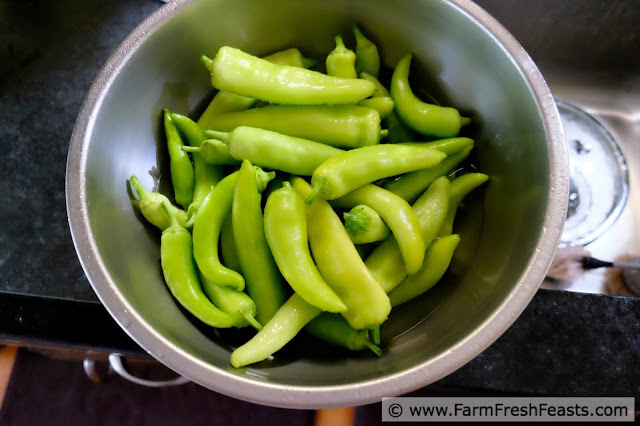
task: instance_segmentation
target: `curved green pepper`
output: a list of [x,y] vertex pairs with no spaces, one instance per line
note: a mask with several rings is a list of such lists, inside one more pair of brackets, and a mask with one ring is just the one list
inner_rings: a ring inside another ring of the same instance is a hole
[[325,75],[318,72],[287,66],[279,66],[236,49],[229,47],[222,47],[213,60],[203,56],[202,60],[211,72],[211,79],[212,85],[220,90],[226,90],[240,95],[249,96],[269,102],[278,104],[307,105],[330,104],[352,104],[370,96],[374,90],[373,84],[367,81],[359,79],[344,79]]
[[193,165],[189,156],[182,148],[184,148],[182,140],[178,131],[171,119],[169,110],[165,109],[163,112],[165,133],[166,134],[167,146],[170,159],[170,167],[171,179],[174,190],[175,201],[186,209],[188,208],[193,198],[195,181]]
[[356,54],[351,50],[346,48],[341,37],[339,35],[335,37],[336,46],[334,50],[330,52],[326,59],[326,65],[327,75],[335,77],[353,79],[357,79],[356,66]]
[[356,41],[356,46],[355,53],[356,57],[355,66],[358,74],[365,72],[377,78],[380,70],[380,57],[376,45],[364,36],[357,26],[353,26],[353,31]]
[[345,152],[337,148],[300,138],[293,137],[270,131],[256,128],[241,126],[228,133],[209,131],[208,134],[213,135],[229,145],[229,151],[233,158],[240,160],[247,160],[262,167],[278,170],[293,174],[310,176],[317,167],[329,158]]
[[312,177],[313,192],[305,202],[310,203],[317,197],[329,200],[340,197],[364,185],[380,179],[434,166],[445,158],[446,154],[430,148],[384,144],[383,145],[369,146],[344,152],[329,158],[317,167]]
[[373,184],[369,184],[359,188],[338,199],[332,201],[332,205],[344,208],[350,208],[359,204],[365,204],[377,212],[389,227],[404,259],[404,267],[408,273],[414,273],[421,268],[426,247],[424,238],[420,229],[420,221],[411,206],[401,198],[390,192]]
[[200,273],[201,282],[205,293],[217,308],[235,318],[238,327],[250,325],[259,331],[263,326],[256,320],[256,305],[252,299],[245,293],[228,287],[219,286],[207,279]]
[[230,362],[233,367],[237,368],[264,360],[279,350],[290,341],[314,318],[320,314],[322,310],[306,302],[298,293],[294,293],[276,313],[273,317],[253,338],[243,345],[234,350],[231,355]]
[[383,353],[379,347],[369,340],[367,330],[357,330],[350,326],[343,316],[338,314],[322,313],[309,322],[304,329],[313,336],[325,342],[354,351],[360,351],[365,349],[369,349],[380,357]]
[[131,184],[138,195],[139,199],[138,204],[141,212],[145,219],[161,230],[167,229],[170,225],[169,219],[162,208],[164,202],[168,203],[172,215],[175,216],[178,222],[181,226],[185,226],[188,218],[186,212],[172,205],[167,197],[162,194],[146,190],[134,174],[130,179]]
[[277,265],[284,277],[297,294],[309,303],[323,310],[331,312],[342,312],[346,310],[346,306],[326,282],[318,270],[311,256],[308,243],[306,209],[304,201],[288,182],[284,182],[284,186],[271,194],[267,201],[264,213],[265,234],[270,248]]
[[[325,200],[318,200],[307,207],[307,216],[309,244],[318,269],[328,284],[337,294],[347,307],[346,311],[341,313],[353,328],[360,329],[375,327],[386,320],[391,309],[387,295],[369,272],[350,239],[339,218],[330,205]],[[312,191],[311,186],[299,177],[293,177],[292,184],[302,197],[307,197]]]
[[453,171],[457,165],[466,159],[474,147],[470,146],[457,153],[450,155],[437,165],[433,167],[405,174],[393,180],[387,182],[382,186],[386,189],[396,194],[410,203],[414,202],[435,180],[444,175],[447,175]]
[[[218,246],[220,231],[224,221],[231,211],[234,192],[237,176],[237,171],[223,179],[210,193],[203,202],[195,218],[193,228],[193,245],[194,257],[200,270],[205,277],[217,285],[231,287],[237,290],[243,290],[245,285],[244,277],[221,264],[218,253]],[[256,178],[261,192],[269,181],[275,176],[274,172],[266,173],[257,167]]]
[[[257,99],[238,95],[225,91],[219,91],[199,119],[197,123],[204,129],[213,129],[213,126],[219,116],[223,114],[247,110],[255,105]],[[309,68],[315,64],[315,60],[304,58],[299,50],[295,48],[292,48],[278,52],[263,58],[272,63],[280,65],[287,65],[304,68]]]
[[[204,159],[196,155],[193,159],[195,178],[195,185],[194,189],[193,200],[188,209],[188,215],[190,220],[188,224],[191,225],[198,210],[205,198],[223,177],[224,175],[222,168],[208,164]],[[185,136],[192,147],[199,147],[206,139],[203,131],[200,126],[185,116],[179,114],[171,113],[170,117],[180,132]]]
[[380,119],[384,119],[388,117],[392,112],[394,108],[394,100],[390,97],[374,97],[376,96],[362,100],[358,104],[358,106],[374,109],[378,112]]
[[250,162],[245,160],[239,170],[234,193],[232,212],[232,222],[237,252],[244,275],[247,287],[247,291],[257,308],[257,320],[264,325],[269,321],[286,300],[285,288],[280,273],[271,253],[265,234],[264,220],[262,214],[260,193],[258,189],[256,174]]
[[179,223],[173,212],[169,203],[163,202],[162,207],[170,221],[171,225],[163,231],[161,239],[161,263],[165,281],[171,292],[178,302],[188,311],[204,323],[214,327],[223,328],[238,326],[237,319],[221,311],[209,301],[203,292],[198,276],[192,254],[192,241],[190,233],[183,227]]
[[[196,154],[202,157],[207,164],[218,165],[239,165],[240,161],[236,160],[230,155],[228,146],[224,142],[214,139],[209,139],[204,141],[199,147],[182,147],[183,151]],[[205,136],[208,131],[205,131]]]
[[391,82],[391,96],[395,102],[395,108],[400,119],[408,126],[421,134],[439,137],[452,137],[458,134],[461,127],[470,123],[470,118],[462,117],[456,109],[448,107],[443,107],[423,102],[414,95],[410,87],[408,79],[412,55],[410,54],[400,60],[394,71]]
[[380,116],[374,109],[351,105],[326,106],[328,105],[309,106],[271,105],[266,107],[252,109],[247,111],[227,114],[220,116],[214,124],[213,129],[218,131],[229,132],[241,126],[253,127],[271,131],[295,137],[302,138],[341,148],[353,148],[377,144],[381,137]]
[[353,207],[350,211],[343,214],[344,224],[351,240],[355,244],[366,244],[384,240],[388,237],[391,231],[384,221],[377,212],[368,206],[360,204]]
[[454,234],[439,239],[433,242],[427,250],[425,257],[425,262],[423,268],[415,274],[409,276],[402,281],[394,290],[389,293],[389,297],[393,306],[397,306],[422,294],[434,286],[442,277],[448,268],[455,250],[460,240],[458,235]]
[[481,173],[469,173],[453,179],[451,183],[448,212],[438,234],[439,237],[450,235],[452,232],[454,220],[458,207],[464,197],[476,188],[484,183],[488,180],[488,176]]
[[[412,208],[419,222],[419,227],[426,247],[430,246],[438,233],[446,217],[449,206],[450,183],[448,179],[443,176],[433,182],[425,193],[413,204]],[[388,293],[404,279],[408,273],[402,253],[394,236],[390,236],[375,248],[366,260],[365,264],[384,290]]]
[[[385,141],[387,143],[395,143],[411,141],[415,139],[414,133],[406,126],[402,122],[398,117],[395,110],[395,101],[394,104],[394,108],[385,119],[383,123],[388,130],[388,136]],[[381,84],[377,78],[365,72],[359,74],[360,78],[373,82],[375,89],[373,97],[391,97],[390,92]]]

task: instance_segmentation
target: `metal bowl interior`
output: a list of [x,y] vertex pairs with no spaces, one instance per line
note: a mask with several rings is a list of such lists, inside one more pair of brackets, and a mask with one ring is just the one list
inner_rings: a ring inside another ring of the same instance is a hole
[[[114,53],[94,83],[80,113],[71,142],[67,170],[67,204],[73,238],[84,269],[99,298],[125,331],[154,357],[181,374],[209,388],[245,400],[282,407],[313,408],[364,404],[424,386],[458,369],[499,337],[520,314],[539,286],[554,254],[564,223],[568,185],[567,155],[557,110],[545,82],[526,53],[501,25],[471,2],[423,0],[390,1],[280,0],[266,2],[209,0],[173,1],[141,24]],[[405,53],[414,52],[413,80],[442,103],[455,106],[472,117],[478,168],[492,177],[484,191],[468,200],[457,225],[462,240],[450,272],[437,288],[393,313],[383,329],[384,355],[379,358],[365,354],[347,354],[324,349],[305,337],[271,361],[235,371],[229,364],[230,349],[244,338],[202,327],[179,309],[164,284],[159,264],[159,233],[145,224],[132,206],[127,179],[135,173],[148,188],[159,175],[161,191],[170,192],[160,117],[162,107],[183,113],[193,112],[211,92],[208,74],[199,61],[200,55],[214,56],[219,46],[230,45],[259,55],[294,46],[320,61],[333,47],[333,36],[342,33],[352,45],[351,26],[356,22],[378,45],[385,65],[392,68]]]

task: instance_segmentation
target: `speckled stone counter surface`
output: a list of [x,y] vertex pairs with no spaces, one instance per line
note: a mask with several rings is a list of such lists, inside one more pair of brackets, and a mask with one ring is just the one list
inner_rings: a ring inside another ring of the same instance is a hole
[[[65,0],[49,2],[0,0],[0,164],[0,192],[3,196],[0,211],[0,339],[27,343],[31,341],[135,352],[142,352],[119,328],[98,302],[84,274],[74,251],[67,222],[64,191],[65,166],[69,141],[77,113],[94,78],[110,54],[133,28],[163,4],[155,0],[93,2]],[[542,395],[640,395],[640,299],[601,296],[540,290],[524,313],[498,341],[464,367],[437,383],[437,387],[477,392]]]

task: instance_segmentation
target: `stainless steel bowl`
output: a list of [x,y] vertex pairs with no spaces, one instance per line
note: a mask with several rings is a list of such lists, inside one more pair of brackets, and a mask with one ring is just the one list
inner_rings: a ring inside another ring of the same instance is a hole
[[[70,147],[67,169],[67,206],[74,243],[84,269],[100,300],[125,331],[154,357],[181,374],[206,387],[234,397],[263,404],[296,408],[313,408],[365,404],[425,386],[458,369],[498,338],[514,321],[534,295],[549,266],[563,228],[568,192],[568,159],[557,109],[543,78],[525,51],[500,24],[469,0],[348,1],[330,0],[253,2],[249,0],[174,0],[142,23],[113,54],[93,84],[77,120]],[[260,55],[293,45],[319,60],[332,49],[334,34],[349,35],[352,24],[358,23],[378,44],[386,66],[391,67],[407,52],[414,51],[414,80],[435,97],[473,116],[478,168],[492,177],[484,193],[469,200],[459,223],[462,242],[450,274],[430,293],[392,314],[382,333],[386,344],[383,357],[330,354],[311,347],[290,350],[273,362],[234,371],[229,365],[229,340],[196,325],[180,310],[165,287],[159,265],[159,235],[143,224],[132,207],[126,181],[134,173],[150,188],[158,170],[167,189],[166,159],[156,143],[161,140],[161,107],[184,113],[192,111],[211,92],[209,77],[199,61],[200,54],[214,55],[221,45],[231,45]]]

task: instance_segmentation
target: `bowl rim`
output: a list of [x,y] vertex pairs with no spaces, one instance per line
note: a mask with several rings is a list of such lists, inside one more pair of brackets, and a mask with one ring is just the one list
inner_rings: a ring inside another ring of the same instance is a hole
[[125,332],[138,344],[156,359],[178,373],[203,386],[235,398],[265,405],[298,409],[312,409],[359,405],[378,402],[384,397],[396,396],[421,388],[442,378],[466,364],[503,334],[524,310],[536,292],[550,265],[561,236],[566,214],[569,182],[568,171],[568,155],[558,110],[545,80],[528,54],[509,32],[494,18],[470,0],[444,0],[465,14],[492,35],[520,69],[536,99],[542,119],[549,148],[550,174],[549,179],[550,189],[542,231],[536,245],[534,253],[518,281],[502,302],[475,330],[454,345],[450,351],[409,369],[380,378],[345,385],[315,386],[285,385],[256,381],[211,365],[186,352],[162,336],[135,311],[117,288],[100,257],[89,222],[85,181],[88,146],[98,112],[111,86],[129,59],[151,35],[181,10],[198,0],[174,0],[157,10],[134,29],[108,59],[91,86],[77,118],[72,135],[67,161],[65,196],[69,225],[76,252],[86,275],[100,301]]

